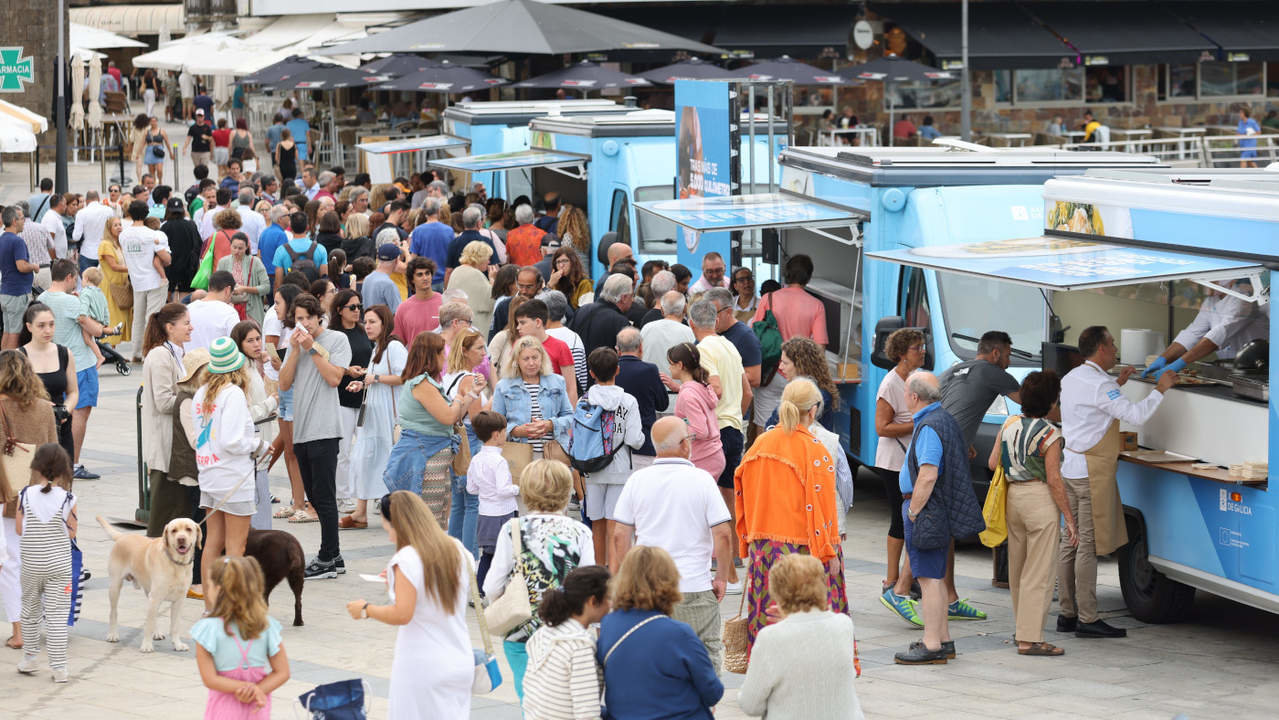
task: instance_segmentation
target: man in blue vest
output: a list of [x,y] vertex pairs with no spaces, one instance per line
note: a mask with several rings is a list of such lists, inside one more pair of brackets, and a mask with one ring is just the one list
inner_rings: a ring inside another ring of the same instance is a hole
[[[952,538],[966,536],[984,529],[984,521],[972,490],[969,473],[968,445],[957,422],[940,404],[941,393],[938,378],[930,372],[918,371],[907,379],[906,401],[912,413],[915,430],[899,480],[903,498],[905,544],[913,573],[922,586],[921,615],[924,622],[924,641],[912,643],[907,651],[895,655],[896,664],[944,664],[956,654],[949,632],[948,590],[945,581]],[[927,505],[932,521],[916,530],[916,523]]]

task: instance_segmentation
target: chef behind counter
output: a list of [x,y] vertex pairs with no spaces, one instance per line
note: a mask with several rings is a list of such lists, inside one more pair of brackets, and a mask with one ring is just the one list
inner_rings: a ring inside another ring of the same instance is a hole
[[[1251,302],[1214,290],[1203,302],[1193,322],[1180,332],[1164,352],[1146,368],[1141,377],[1157,376],[1164,370],[1181,371],[1189,365],[1215,352],[1219,359],[1230,360],[1248,343],[1257,339],[1269,340],[1269,305]],[[1246,278],[1228,282],[1226,286],[1245,294],[1252,292],[1250,283]]]

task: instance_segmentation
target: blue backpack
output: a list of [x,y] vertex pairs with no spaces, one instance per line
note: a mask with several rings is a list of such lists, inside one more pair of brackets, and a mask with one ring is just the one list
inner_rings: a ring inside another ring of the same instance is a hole
[[594,404],[584,397],[579,400],[573,415],[572,434],[568,453],[572,467],[583,473],[593,473],[600,472],[610,464],[614,455],[621,446],[622,442],[616,442],[616,436],[620,427],[616,413]]

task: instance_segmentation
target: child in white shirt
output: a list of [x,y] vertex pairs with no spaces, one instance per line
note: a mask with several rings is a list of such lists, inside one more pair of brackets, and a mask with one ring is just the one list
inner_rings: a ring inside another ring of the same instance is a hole
[[481,553],[477,571],[477,579],[482,587],[496,549],[498,535],[508,520],[517,517],[519,488],[512,480],[509,465],[501,453],[506,437],[506,418],[498,412],[482,411],[473,418],[472,425],[476,435],[484,444],[480,451],[472,459],[467,471],[467,492],[478,496],[477,545]]

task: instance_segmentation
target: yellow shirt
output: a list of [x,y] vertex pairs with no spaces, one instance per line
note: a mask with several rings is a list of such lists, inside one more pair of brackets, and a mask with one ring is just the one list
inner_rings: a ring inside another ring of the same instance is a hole
[[407,280],[404,273],[400,272],[395,272],[390,274],[390,277],[397,287],[402,301],[406,300],[408,296]]
[[731,427],[740,431],[743,429],[742,404],[742,380],[744,372],[741,357],[735,346],[731,342],[719,335],[711,335],[702,339],[697,345],[700,355],[701,365],[713,377],[718,376],[721,389],[721,394],[716,409],[719,428]]

